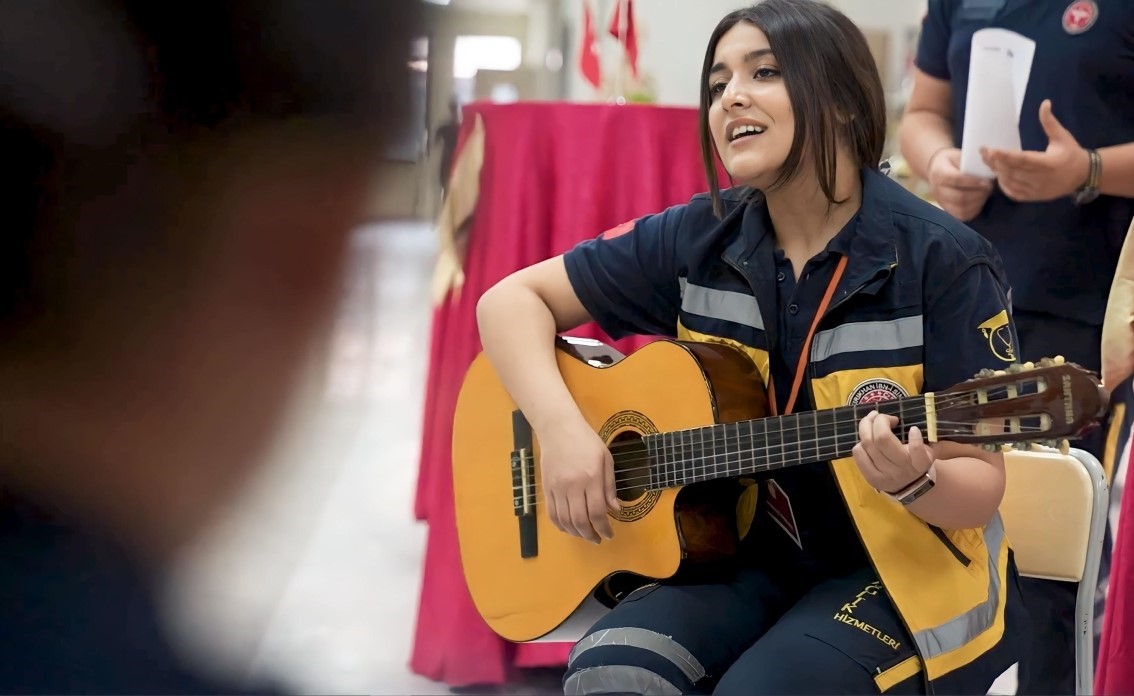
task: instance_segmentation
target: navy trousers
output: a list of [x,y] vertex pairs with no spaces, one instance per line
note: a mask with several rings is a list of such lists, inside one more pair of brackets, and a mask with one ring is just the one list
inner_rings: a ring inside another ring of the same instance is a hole
[[632,593],[604,618],[573,648],[564,680],[565,694],[810,694],[878,694],[884,686],[889,694],[924,694],[921,673],[905,662],[916,655],[910,639],[871,569],[865,568],[811,585],[750,567],[720,572],[719,576],[649,586]]

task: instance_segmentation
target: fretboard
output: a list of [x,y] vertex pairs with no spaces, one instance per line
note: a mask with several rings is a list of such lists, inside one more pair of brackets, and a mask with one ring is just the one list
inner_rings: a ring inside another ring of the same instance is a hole
[[858,429],[860,420],[874,409],[898,417],[900,422],[895,432],[904,443],[909,427],[916,425],[925,433],[926,411],[924,397],[914,397],[905,399],[779,416],[652,435],[643,438],[651,459],[650,488],[665,488],[728,477],[741,476],[803,464],[822,462],[849,456],[859,440]]

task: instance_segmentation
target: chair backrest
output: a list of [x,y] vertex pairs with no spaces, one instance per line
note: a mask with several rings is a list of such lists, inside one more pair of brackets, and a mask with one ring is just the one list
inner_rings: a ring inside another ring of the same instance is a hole
[[1006,490],[1000,511],[1019,572],[1024,576],[1076,582],[1083,577],[1089,547],[1092,519],[1096,502],[1094,485],[1084,463],[1072,456],[1045,447],[1040,451],[1012,451],[1005,454]]

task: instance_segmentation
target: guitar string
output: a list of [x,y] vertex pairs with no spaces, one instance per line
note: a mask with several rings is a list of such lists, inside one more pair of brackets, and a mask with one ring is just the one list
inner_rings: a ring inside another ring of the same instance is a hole
[[[640,439],[630,442],[624,443],[618,450],[634,447],[639,451],[644,451],[643,455],[619,460],[619,464],[624,467],[654,460],[660,457],[683,453],[686,447],[692,448],[694,444],[700,444],[703,448],[704,442],[703,437],[700,443],[676,441],[654,449],[654,453],[650,453],[647,445]],[[839,426],[857,422],[862,420],[854,412],[854,407],[840,407],[827,412],[837,415],[845,414],[848,408],[852,417],[848,418],[834,419],[826,423],[815,423],[806,427],[818,434],[822,432],[827,432]],[[763,450],[770,450],[776,447],[780,449],[781,460],[787,461],[784,456],[788,447],[801,449],[813,443],[818,447],[818,443],[835,438],[839,435],[827,435],[826,438],[815,438],[804,443],[792,442],[780,442],[776,444],[765,444]],[[924,417],[928,409],[922,406],[920,410],[915,407],[911,412],[904,409],[899,414],[908,422],[915,421],[918,416]],[[956,392],[943,399],[946,404],[938,405],[939,409],[948,408],[950,403],[966,399],[974,393]],[[676,434],[688,433],[692,437],[696,433],[702,433],[707,428],[720,426],[722,424],[712,424],[679,431],[671,431],[665,434],[672,440],[671,435]],[[937,421],[938,429],[951,427],[964,428],[972,427],[972,423]],[[753,447],[749,449],[729,453],[736,457],[750,455],[762,449]],[[781,427],[779,433],[781,441],[785,433],[802,432],[802,426],[790,427],[785,430]],[[661,466],[675,466],[685,464],[681,460],[672,462],[660,462]],[[750,432],[746,437],[746,441],[754,443],[757,434]],[[1028,432],[1019,431],[1019,434],[1026,434],[1043,432],[1040,427]],[[770,434],[778,431],[770,431],[765,428],[764,432],[759,434],[765,438]],[[513,493],[523,490],[523,484],[513,486]],[[614,447],[608,447],[611,451],[611,455],[618,456]],[[648,474],[636,477],[641,480],[652,476]],[[802,413],[823,413],[823,411],[802,411]],[[905,442],[906,427],[900,436]],[[973,434],[970,432],[959,431],[953,434]],[[857,432],[846,434],[857,439]],[[772,418],[765,418],[760,421],[770,422]],[[785,417],[780,415],[780,421]],[[740,438],[738,430],[736,437]],[[914,422],[913,426],[921,423]]]
[[[792,442],[750,447],[728,452],[722,455],[709,455],[668,463],[662,462],[661,467],[687,464],[712,457],[747,457],[754,459],[753,455],[763,454],[772,460],[763,465],[737,461],[738,471],[731,474],[731,462],[725,462],[726,469],[724,473],[720,472],[720,463],[715,462],[698,464],[679,470],[656,469],[650,473],[637,475],[638,468],[633,471],[636,475],[619,477],[616,471],[616,492],[640,488],[648,488],[656,479],[671,476],[675,482],[662,484],[663,488],[698,482],[690,479],[701,475],[714,474],[709,479],[739,476],[811,462],[822,462],[836,457],[837,452],[828,456],[818,451],[820,444],[832,441],[837,445],[857,443],[858,434],[845,432],[812,439],[805,443],[807,449],[811,449],[810,445],[815,444],[816,454],[804,456],[805,447],[796,442]],[[629,463],[648,462],[656,458],[649,456],[644,456],[618,462],[624,466]],[[968,423],[947,423],[939,423],[939,427],[971,427]],[[512,486],[514,495],[525,488],[522,484]],[[539,486],[534,501],[541,502]],[[788,458],[789,450],[799,452],[796,456]],[[757,437],[745,437],[746,442],[754,442]],[[677,482],[677,478],[686,479],[681,483]],[[1023,429],[1018,434],[1028,434]],[[1041,428],[1033,432],[1043,432]],[[778,457],[772,453],[778,451]],[[535,481],[527,485],[534,486]]]
[[[810,440],[806,443],[792,442],[782,442],[775,444],[766,444],[760,447],[755,446],[722,455],[715,454],[699,457],[702,461],[709,457],[730,456],[741,457],[759,452],[768,453],[778,449],[783,465],[788,465],[787,454],[789,448],[798,450],[800,455],[789,463],[798,464],[812,458],[802,456],[804,448],[814,444],[817,450],[821,443],[834,439],[841,442],[841,438],[857,440],[857,432],[840,435],[836,434]],[[680,471],[676,470],[668,471],[661,469],[642,475],[618,477],[616,471],[616,490],[620,491],[643,487],[640,482],[654,482],[655,474],[666,475],[688,474],[691,470],[694,474],[706,474],[710,467],[717,468],[720,464],[707,462]],[[647,451],[644,455],[628,459],[619,460],[619,464],[623,466],[652,461],[659,455],[670,455],[699,444],[703,448],[705,444],[703,440],[699,443],[686,443],[678,442],[655,449],[656,454],[652,455]],[[806,427],[815,429],[816,433],[828,431],[861,420],[854,411],[855,407],[839,407],[828,412],[838,415],[850,409],[853,415],[851,419],[834,420],[824,423],[815,423]],[[938,409],[944,409],[961,401],[973,406],[970,398],[978,392],[974,391],[942,394],[940,399],[935,399],[935,404]],[[920,405],[915,404],[918,400],[914,399],[913,412],[908,412],[899,406],[901,415],[907,423],[917,416],[925,416],[928,410],[923,398]],[[973,423],[959,422],[937,421],[938,429],[952,427],[971,428]],[[613,455],[615,449],[624,449],[628,447],[636,447],[640,450],[647,450],[641,439],[631,443],[624,443],[610,447]],[[678,431],[671,431],[668,435],[687,433],[691,435],[722,424],[714,424]],[[1029,429],[1022,425],[1017,434],[1042,433],[1042,428]],[[784,433],[801,432],[803,427],[797,426],[781,431],[781,439]],[[744,439],[754,445],[757,433],[750,433]],[[685,464],[688,462],[660,462],[662,467]],[[524,489],[524,484],[513,485],[513,495]],[[905,432],[904,426],[900,435],[904,442]],[[817,453],[819,457],[818,461],[823,461],[822,453]],[[737,437],[737,445],[741,444],[738,430]],[[822,411],[810,411],[802,413],[822,413]],[[1006,400],[996,398],[992,403]],[[773,418],[758,419],[767,422]],[[762,435],[766,436],[770,433],[766,430]],[[959,431],[955,434],[971,434]],[[743,471],[738,471],[737,475],[743,475]],[[726,473],[721,478],[731,475]],[[885,402],[896,404],[900,402]],[[737,465],[742,466],[738,460]],[[529,483],[529,487],[535,484]]]
[[[972,403],[971,398],[979,393],[975,390],[968,392],[960,392],[941,395],[935,399],[935,410],[943,410],[958,405],[978,405]],[[785,416],[773,416],[753,419],[747,422],[766,421],[788,418],[811,413],[831,413],[837,416],[846,414],[848,410],[859,408],[861,406],[843,406],[828,410],[802,412]],[[881,410],[884,405],[887,412],[892,407],[885,404],[909,404],[909,408],[914,409],[913,414],[919,408],[929,411],[924,398],[915,398],[907,400],[884,402],[876,409],[870,410]],[[690,432],[705,427],[720,427],[724,425],[731,425],[735,423],[721,424],[720,423],[666,432],[667,436],[684,432]],[[636,443],[613,443],[609,448],[613,452],[617,449],[636,446]],[[997,403],[1010,400],[1010,398],[992,400],[986,403]],[[899,411],[904,413],[905,409],[898,405]],[[841,424],[846,421],[837,421]],[[888,415],[898,415],[892,413]]]
[[[685,449],[697,445],[704,447],[705,443],[702,436],[699,443],[692,441],[694,435],[702,435],[705,429],[718,427],[719,423],[680,431],[671,431],[678,434],[689,433],[689,442],[677,441],[667,433],[672,443],[656,448],[652,454],[640,438],[633,443],[626,443],[618,450],[623,450],[628,447],[636,447],[638,451],[645,451],[641,456],[618,460],[624,466],[655,460],[661,457],[675,454],[684,454]],[[848,419],[834,420],[822,423],[813,423],[807,426],[799,426],[783,429],[781,416],[780,442],[773,445],[764,445],[766,451],[777,447],[783,455],[789,447],[800,449],[836,437],[829,434],[826,438],[813,438],[805,443],[782,441],[785,434],[802,433],[804,427],[815,430],[817,435],[822,432],[830,433],[831,430],[861,420],[852,409],[852,417]],[[752,454],[760,449],[754,447],[755,437],[760,436],[766,438],[777,431],[766,428],[763,433],[754,433],[750,431],[746,441],[753,443],[753,448],[732,453],[736,456]],[[927,409],[908,412],[903,409],[901,415],[909,425],[921,424],[917,417],[926,415]],[[942,421],[938,420],[937,425],[939,430],[951,427],[962,428],[971,428],[973,423]],[[1043,429],[1018,424],[1018,434],[1035,434],[1042,433]],[[835,414],[846,413],[843,409],[853,407],[842,407],[833,410]],[[663,466],[672,466],[683,462],[659,462]],[[906,436],[907,429],[903,427],[900,435],[903,441]],[[970,435],[973,433],[958,430],[955,435]],[[848,437],[857,437],[857,433],[847,433]],[[512,487],[516,490],[523,489],[522,485]],[[619,453],[610,448],[614,457]],[[736,437],[741,437],[738,429]],[[1012,434],[1011,429],[1004,434]],[[720,438],[712,438],[718,442]],[[762,419],[768,422],[772,419]]]

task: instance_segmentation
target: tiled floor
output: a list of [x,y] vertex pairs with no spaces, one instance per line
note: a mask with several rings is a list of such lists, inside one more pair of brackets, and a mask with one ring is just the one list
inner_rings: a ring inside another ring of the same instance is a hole
[[449,693],[445,686],[411,675],[408,666],[426,528],[412,514],[430,319],[428,284],[437,239],[430,226],[418,222],[370,226],[358,232],[345,296],[326,357],[316,362],[288,433],[272,462],[235,511],[186,562],[172,584],[172,614],[190,650],[209,661],[244,672],[272,676],[286,688],[303,693]]

